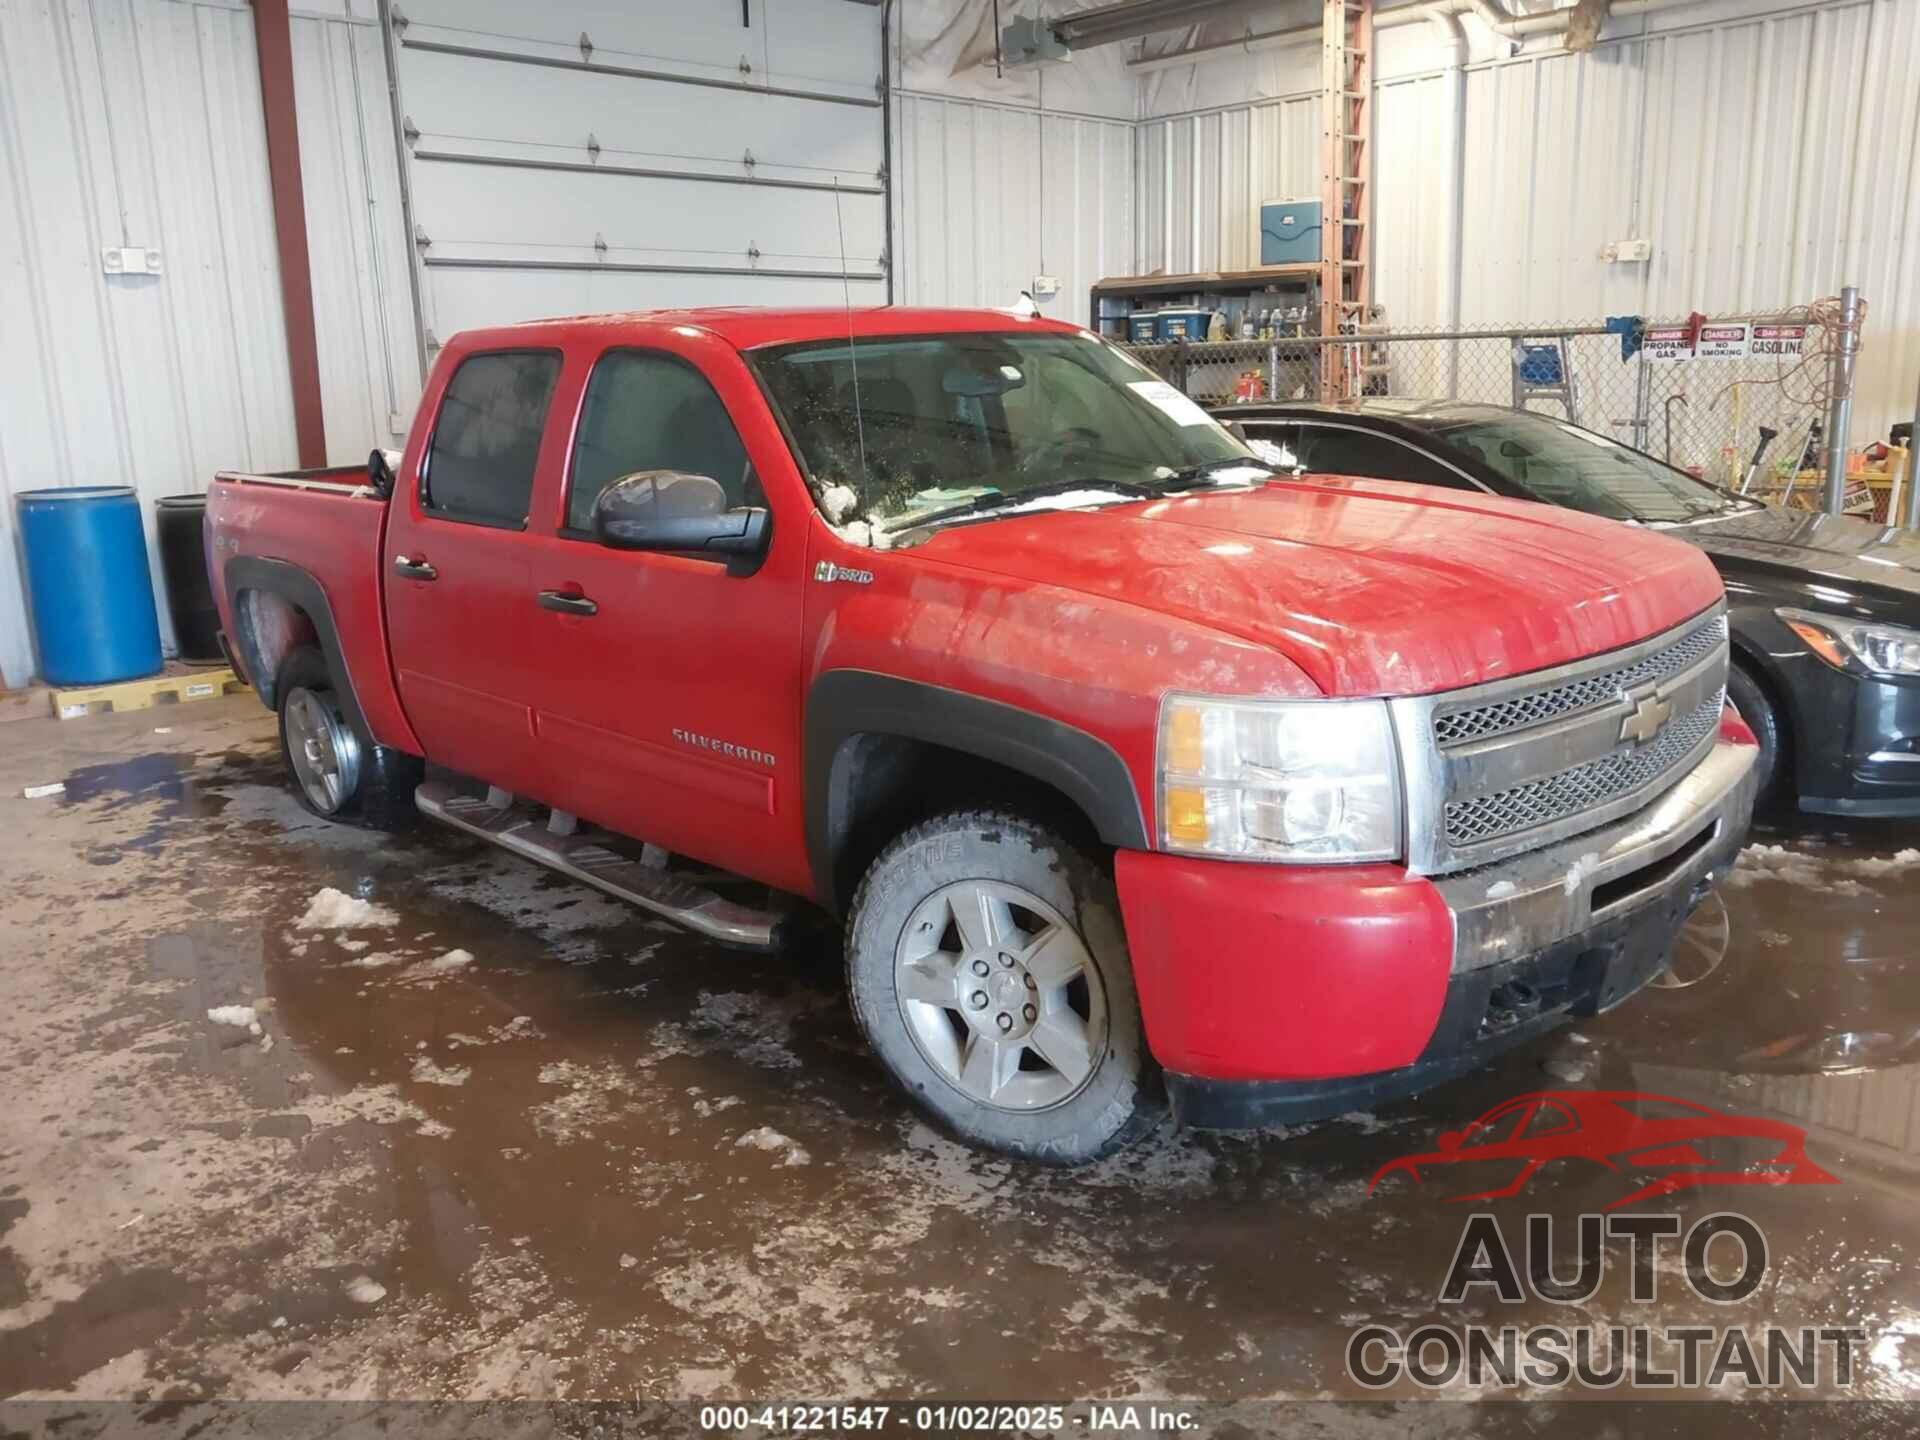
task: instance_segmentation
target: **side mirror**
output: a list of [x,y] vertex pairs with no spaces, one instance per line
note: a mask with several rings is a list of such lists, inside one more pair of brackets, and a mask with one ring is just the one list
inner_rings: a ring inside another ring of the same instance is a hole
[[594,535],[600,543],[613,549],[691,553],[727,557],[737,573],[754,568],[771,540],[771,515],[765,508],[727,508],[725,493],[718,482],[708,477],[668,471],[648,471],[623,476],[607,486],[596,499],[592,517]]
[[388,452],[376,447],[370,451],[367,464],[368,486],[383,499],[390,497],[394,491],[396,480],[392,462],[388,459]]
[[1442,1133],[1438,1138],[1438,1147],[1441,1152],[1450,1154],[1459,1149],[1463,1138],[1463,1133],[1459,1131],[1448,1131]]

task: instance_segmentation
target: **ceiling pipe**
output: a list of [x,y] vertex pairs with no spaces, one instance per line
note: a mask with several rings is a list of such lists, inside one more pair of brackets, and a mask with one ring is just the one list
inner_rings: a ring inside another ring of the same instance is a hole
[[[1376,14],[1375,31],[1429,22],[1458,31],[1458,16],[1472,12],[1499,37],[1516,42],[1537,35],[1565,32],[1573,12],[1567,9],[1516,18],[1500,6],[1497,0],[1430,0],[1426,3],[1406,5]],[[1316,24],[1256,34],[1129,61],[1128,68],[1135,73],[1146,73],[1247,53],[1252,53],[1319,41],[1321,27]],[[1631,18],[1701,2],[1697,0],[1614,0],[1609,12],[1609,19]]]

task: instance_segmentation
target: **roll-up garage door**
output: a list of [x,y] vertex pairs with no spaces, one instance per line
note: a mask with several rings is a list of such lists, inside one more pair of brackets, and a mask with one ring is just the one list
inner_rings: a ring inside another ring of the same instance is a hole
[[691,305],[800,305],[884,303],[887,293],[880,10],[855,0],[607,0],[395,0],[389,9],[423,318],[429,346],[462,329],[550,316]]

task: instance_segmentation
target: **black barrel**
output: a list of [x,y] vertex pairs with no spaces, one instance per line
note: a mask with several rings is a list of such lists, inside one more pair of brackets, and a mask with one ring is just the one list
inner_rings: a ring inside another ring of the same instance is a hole
[[219,620],[210,585],[203,531],[206,503],[203,493],[162,497],[156,501],[157,536],[169,609],[180,659],[188,661],[215,661],[223,658],[218,640]]

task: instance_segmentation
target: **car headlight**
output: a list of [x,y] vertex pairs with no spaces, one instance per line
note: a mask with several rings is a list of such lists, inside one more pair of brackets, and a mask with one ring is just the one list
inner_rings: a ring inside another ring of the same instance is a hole
[[1819,657],[1839,669],[1858,668],[1880,676],[1920,676],[1920,632],[1909,628],[1861,621],[1854,618],[1783,608],[1775,612]]
[[1386,703],[1376,700],[1249,701],[1171,694],[1162,706],[1157,746],[1162,847],[1170,851],[1264,861],[1315,863],[1393,860],[1402,854],[1399,764]]

